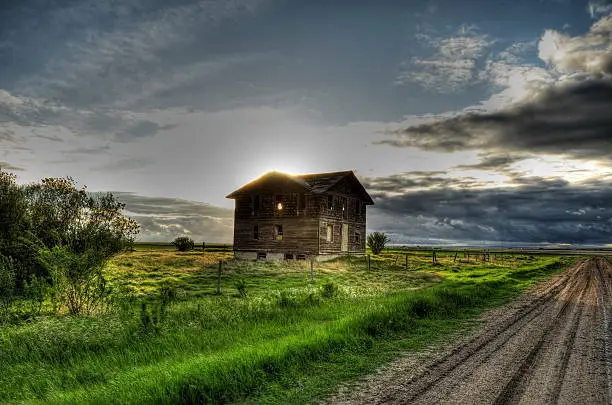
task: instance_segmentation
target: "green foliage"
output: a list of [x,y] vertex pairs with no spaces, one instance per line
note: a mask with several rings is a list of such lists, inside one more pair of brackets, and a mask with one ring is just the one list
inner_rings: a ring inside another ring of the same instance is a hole
[[56,246],[51,249],[44,249],[40,251],[41,259],[48,269],[51,276],[55,298],[59,305],[65,304],[70,314],[78,314],[85,313],[89,314],[103,310],[109,302],[110,291],[102,271],[106,261],[100,258],[100,252],[94,249],[89,249],[83,252],[77,253],[62,246]]
[[3,256],[0,253],[0,303],[1,305],[0,320],[9,318],[11,306],[13,302],[15,290],[15,266],[12,258]]
[[241,279],[237,279],[234,284],[236,289],[237,289],[238,293],[241,298],[246,298],[247,296],[247,287],[245,281]]
[[195,244],[194,243],[193,239],[187,236],[181,236],[176,238],[175,238],[172,243],[178,251],[182,251],[183,252],[193,250]]
[[[12,258],[13,286],[11,294],[30,300],[32,314],[38,314],[48,294],[57,310],[64,306],[73,314],[99,310],[107,291],[102,269],[115,254],[131,246],[138,231],[137,222],[123,215],[124,204],[117,201],[112,194],[90,194],[83,188],[77,188],[72,178],[47,178],[38,183],[22,186],[17,185],[15,176],[0,171],[0,256]],[[43,283],[51,283],[54,287],[50,291]]]
[[46,280],[41,277],[37,277],[36,275],[32,275],[29,281],[25,285],[24,291],[25,297],[29,300],[30,304],[30,309],[29,311],[31,315],[39,315],[43,306],[44,302],[50,294],[52,288]]
[[328,282],[322,285],[321,295],[325,298],[332,298],[338,295],[338,287],[335,283],[331,282]]
[[367,245],[371,250],[373,254],[377,255],[381,253],[385,249],[386,245],[390,240],[386,234],[381,232],[373,232],[367,236]]

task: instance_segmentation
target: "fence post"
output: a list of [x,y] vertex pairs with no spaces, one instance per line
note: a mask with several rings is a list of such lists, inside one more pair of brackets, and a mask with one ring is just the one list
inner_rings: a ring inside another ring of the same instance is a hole
[[372,270],[371,269],[371,261],[369,253],[367,256],[367,259],[368,271]]
[[217,277],[217,285],[216,292],[217,294],[221,294],[221,276],[223,264],[223,260],[219,260],[218,272]]
[[453,262],[456,262],[457,257],[458,253],[458,251],[456,251],[454,257]]
[[405,269],[408,270],[408,256],[406,253],[405,258]]
[[435,250],[436,249],[432,250],[432,263],[435,264],[437,263],[436,252]]
[[311,281],[314,280],[314,258],[311,257],[310,262],[310,277]]

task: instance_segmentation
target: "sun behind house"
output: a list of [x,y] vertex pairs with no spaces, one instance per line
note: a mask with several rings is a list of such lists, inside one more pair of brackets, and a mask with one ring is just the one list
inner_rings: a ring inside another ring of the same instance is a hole
[[234,248],[235,258],[250,259],[304,259],[325,260],[345,254],[365,254],[366,206],[373,204],[373,200],[352,171],[294,175],[273,171],[266,174],[240,188],[226,197],[235,200]]

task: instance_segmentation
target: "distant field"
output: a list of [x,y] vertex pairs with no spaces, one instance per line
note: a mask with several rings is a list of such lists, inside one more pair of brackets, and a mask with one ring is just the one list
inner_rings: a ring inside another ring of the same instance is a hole
[[[437,263],[433,263],[431,251],[394,250],[371,258],[369,269],[366,257],[348,257],[316,264],[312,275],[309,262],[245,262],[232,260],[230,251],[196,251],[180,253],[160,244],[138,244],[135,251],[118,256],[107,269],[108,279],[117,295],[113,312],[89,317],[49,316],[21,325],[0,328],[0,403],[124,403],[310,403],[333,391],[338,384],[374,370],[403,350],[418,350],[465,326],[482,310],[509,300],[523,289],[574,262],[569,258],[516,254],[491,254],[486,262],[474,251],[469,258],[458,251],[437,252]],[[220,259],[224,266],[219,280],[218,273]]]

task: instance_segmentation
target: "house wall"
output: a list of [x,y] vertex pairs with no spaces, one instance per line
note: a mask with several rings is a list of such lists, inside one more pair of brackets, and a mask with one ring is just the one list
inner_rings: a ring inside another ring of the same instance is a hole
[[[322,218],[319,222],[319,238],[320,254],[339,254],[346,253],[361,254],[365,253],[365,232],[366,228],[364,222],[360,222],[341,220],[326,218]],[[348,248],[346,252],[342,252],[342,224],[348,224]],[[327,226],[332,224],[332,241],[327,241]],[[360,237],[358,242],[354,239],[355,232],[359,233]]]
[[[357,197],[358,193],[351,182],[341,181],[325,194],[306,193],[302,187],[293,183],[267,185],[255,194],[238,196],[235,201],[234,250],[246,258],[256,258],[256,252],[302,254],[310,256],[353,253],[354,254],[365,254],[366,224],[366,203]],[[342,251],[342,223],[348,224],[348,251]],[[283,225],[283,240],[274,240],[274,225]],[[333,226],[333,241],[327,241],[327,223]],[[259,226],[259,239],[254,239],[254,225]],[[277,200],[282,202],[282,210],[277,209]],[[359,241],[355,240],[355,232],[359,232]]]
[[[234,227],[234,251],[257,251],[269,253],[274,253],[274,252],[312,255],[318,253],[318,219],[307,217],[296,217],[281,216],[272,218],[237,218]],[[283,236],[282,240],[276,240],[274,237],[274,225],[282,225],[283,229]],[[254,226],[257,225],[259,230],[259,239],[254,239]]]

